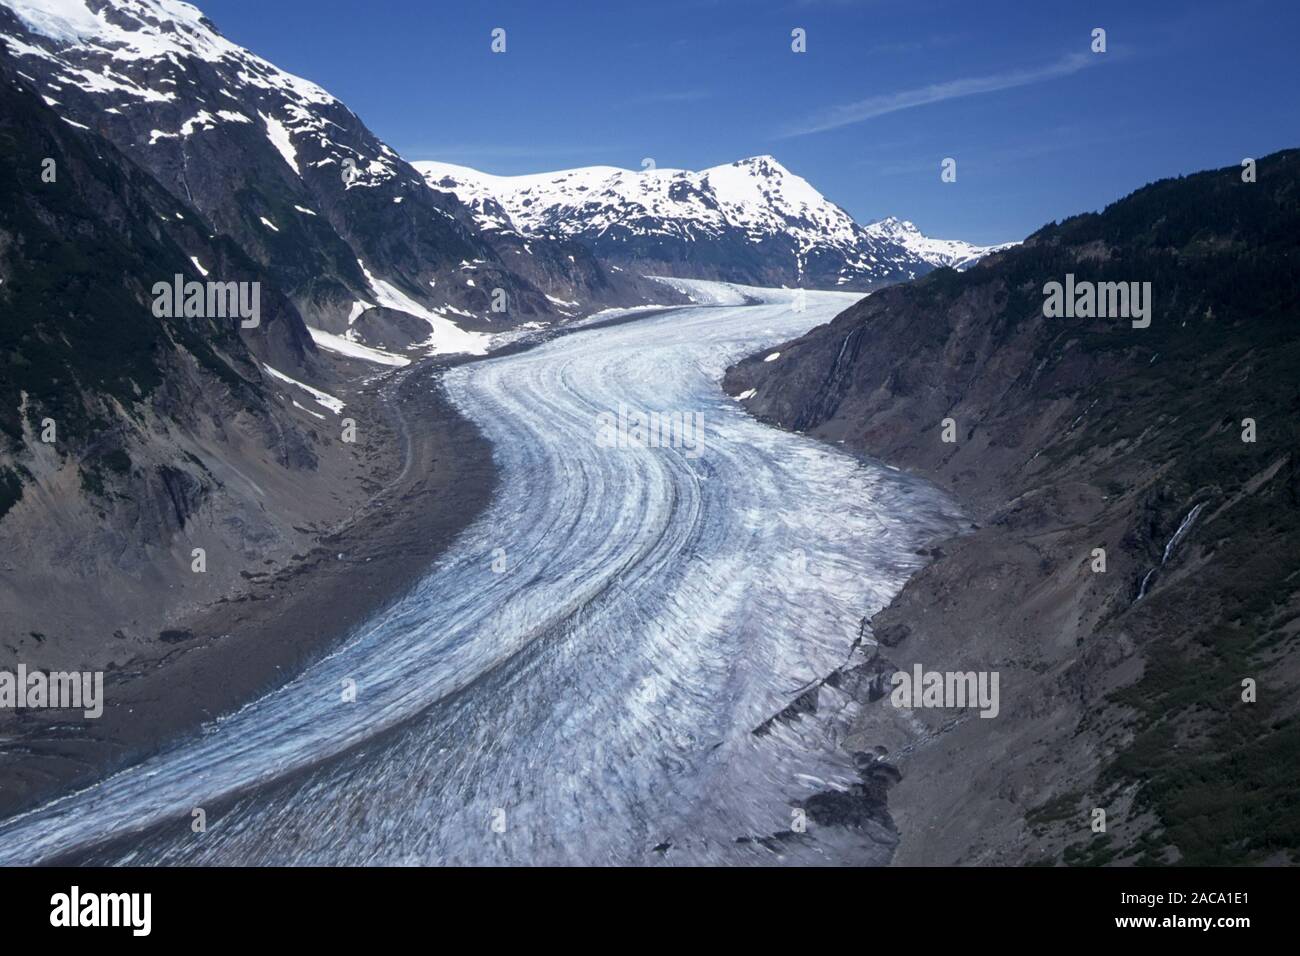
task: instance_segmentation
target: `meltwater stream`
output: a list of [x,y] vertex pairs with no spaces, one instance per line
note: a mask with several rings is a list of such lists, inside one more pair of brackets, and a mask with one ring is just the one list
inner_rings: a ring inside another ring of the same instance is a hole
[[[799,800],[859,781],[840,737],[858,705],[828,686],[819,690],[816,713],[773,723],[769,733],[752,732],[833,669],[853,660],[860,620],[885,604],[923,560],[914,553],[922,538],[953,528],[954,508],[930,486],[813,441],[758,424],[718,387],[729,362],[832,318],[852,297],[810,292],[803,312],[779,291],[761,305],[689,309],[571,334],[526,352],[466,365],[446,373],[449,394],[491,439],[502,480],[492,504],[409,593],[360,628],[336,651],[279,689],[207,728],[204,734],[88,788],[0,824],[0,864],[28,863],[63,857],[110,864],[884,863],[895,839],[885,826],[818,826],[794,840],[754,840],[790,829]],[[629,410],[703,413],[701,448],[602,447],[596,416]],[[191,813],[207,812],[207,832],[192,832]],[[356,701],[344,701],[344,681],[355,681]]]

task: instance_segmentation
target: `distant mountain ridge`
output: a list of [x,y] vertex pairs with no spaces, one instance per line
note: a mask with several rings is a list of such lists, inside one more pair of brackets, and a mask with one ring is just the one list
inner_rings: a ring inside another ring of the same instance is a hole
[[984,257],[1017,246],[1019,242],[1009,242],[984,246],[979,246],[960,240],[946,240],[925,236],[913,222],[893,217],[887,217],[864,226],[866,233],[885,242],[892,242],[905,247],[922,259],[937,267],[948,267],[963,271]]
[[982,247],[955,240],[936,240],[923,236],[912,223],[890,218],[865,227],[770,155],[761,155],[694,172],[676,169],[627,170],[605,165],[521,176],[497,176],[442,162],[413,162],[432,189],[453,193],[472,210],[480,228],[538,237],[560,237],[581,242],[603,261],[626,271],[728,281],[752,285],[864,290],[914,278],[941,266],[964,268],[1002,246]]

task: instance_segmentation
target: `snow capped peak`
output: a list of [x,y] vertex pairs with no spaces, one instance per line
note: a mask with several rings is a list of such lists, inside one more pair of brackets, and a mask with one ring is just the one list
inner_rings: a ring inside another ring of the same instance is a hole
[[[98,66],[99,59],[110,63],[101,69],[71,69],[65,78],[89,92],[124,93],[146,100],[173,100],[175,93],[146,89],[119,73],[136,61],[198,59],[225,67],[247,85],[278,90],[308,104],[335,104],[335,99],[316,84],[288,73],[226,39],[198,8],[181,0],[11,0],[3,0],[26,29],[67,60],[71,67]],[[16,37],[0,36],[15,54],[51,55]]]
[[701,171],[705,175],[717,171],[729,170],[741,172],[756,181],[791,181],[803,184],[821,200],[825,201],[821,194],[808,185],[806,180],[791,171],[770,154],[764,154],[749,157]]
[[[760,237],[806,230],[808,245],[827,242],[852,246],[856,226],[847,214],[824,197],[804,179],[788,171],[771,156],[758,156],[698,171],[664,168],[633,171],[605,165],[518,176],[495,176],[464,167],[434,162],[414,163],[432,188],[450,191],[500,228],[502,211],[517,230],[527,234],[557,234],[576,236],[594,230],[624,229],[638,235],[707,236],[731,229],[745,230],[756,242]],[[497,205],[496,212],[489,211],[489,200]]]
[[979,246],[960,240],[945,240],[925,236],[913,222],[890,216],[864,226],[864,232],[881,240],[896,243],[908,249],[921,258],[937,266],[947,266],[961,270],[970,266],[983,257],[1019,244],[1014,242],[987,246]]
[[892,236],[910,236],[919,234],[920,230],[909,220],[903,220],[893,216],[889,216],[869,224],[864,228],[877,234]]
[[766,207],[785,218],[808,219],[816,222],[828,231],[849,238],[852,222],[846,213],[830,202],[804,179],[790,172],[769,156],[760,156],[705,170],[701,174],[720,200],[734,205],[741,218],[751,217],[754,209]]

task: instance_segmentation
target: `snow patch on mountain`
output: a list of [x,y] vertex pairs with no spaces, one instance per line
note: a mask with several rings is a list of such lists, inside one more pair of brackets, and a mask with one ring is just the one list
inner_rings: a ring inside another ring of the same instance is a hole
[[261,367],[275,379],[295,386],[307,392],[317,404],[338,415],[346,405],[343,401],[328,393],[295,379],[263,362]]
[[481,333],[463,330],[449,319],[426,308],[392,284],[372,274],[363,261],[358,260],[358,265],[370,284],[377,302],[380,306],[409,314],[425,320],[431,327],[430,338],[420,346],[430,354],[439,354],[460,352],[478,355],[487,354],[491,336]]
[[402,367],[409,365],[411,360],[404,356],[369,347],[345,337],[331,333],[309,326],[308,331],[313,341],[318,348],[348,357],[387,366]]
[[288,131],[280,121],[264,114],[259,114],[266,127],[268,139],[296,174],[301,176],[301,170],[298,164],[297,154]]

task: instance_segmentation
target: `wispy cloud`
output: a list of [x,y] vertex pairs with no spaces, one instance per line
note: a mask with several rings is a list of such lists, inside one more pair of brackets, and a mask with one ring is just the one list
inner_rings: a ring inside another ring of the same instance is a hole
[[891,113],[947,100],[1036,84],[1076,73],[1101,59],[1091,53],[1074,53],[1044,67],[1010,71],[979,77],[971,77],[933,84],[909,90],[877,95],[852,103],[827,108],[817,113],[802,123],[790,127],[782,134],[783,138],[806,135],[838,128]]

